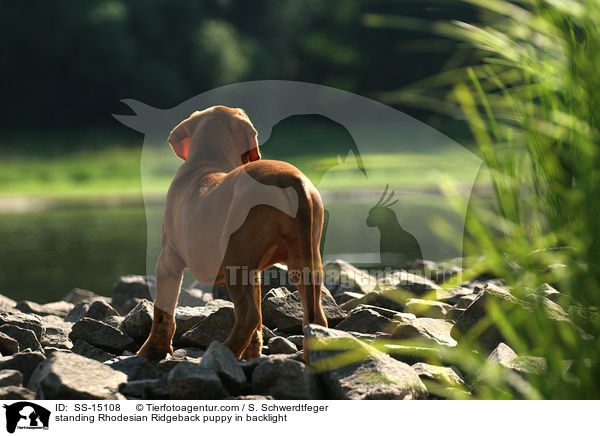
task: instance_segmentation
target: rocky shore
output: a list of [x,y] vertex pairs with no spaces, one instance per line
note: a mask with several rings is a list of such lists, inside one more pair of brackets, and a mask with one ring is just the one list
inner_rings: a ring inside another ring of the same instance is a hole
[[[182,290],[176,314],[177,328],[174,339],[174,353],[160,362],[150,362],[134,354],[149,333],[153,315],[150,291],[153,279],[140,276],[121,277],[108,298],[86,290],[74,289],[60,301],[44,304],[27,301],[14,301],[0,294],[0,399],[405,399],[468,398],[485,384],[486,371],[500,367],[518,396],[527,390],[527,375],[544,373],[546,361],[541,357],[519,356],[508,346],[500,330],[492,325],[482,328],[479,322],[495,302],[526,313],[541,305],[551,319],[572,327],[577,334],[585,335],[584,330],[572,321],[574,314],[556,303],[559,293],[550,286],[537,290],[526,300],[516,298],[499,280],[483,277],[457,284],[449,290],[439,285],[460,272],[458,267],[425,261],[414,265],[411,271],[395,271],[375,277],[341,260],[325,263],[324,308],[330,327],[311,325],[302,330],[302,309],[298,293],[289,281],[285,270],[272,268],[281,281],[262,286],[264,356],[248,361],[239,361],[221,342],[227,337],[234,320],[233,306],[224,287]],[[474,338],[488,357],[475,376],[467,378],[450,363],[453,350]],[[311,365],[306,365],[302,358],[303,337],[307,342]]]

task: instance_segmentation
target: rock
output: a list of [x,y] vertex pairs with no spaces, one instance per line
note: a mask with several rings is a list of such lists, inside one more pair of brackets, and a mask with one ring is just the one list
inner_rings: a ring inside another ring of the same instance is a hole
[[32,314],[27,314],[18,312],[9,314],[5,313],[0,313],[0,326],[6,324],[15,325],[21,328],[33,331],[37,337],[38,341],[41,340],[44,330],[42,324],[41,319],[38,315]]
[[126,374],[129,382],[138,380],[159,378],[161,375],[147,359],[139,356],[120,356],[103,363],[115,370],[120,371]]
[[175,367],[169,374],[167,379],[170,398],[172,400],[212,400],[225,398],[229,395],[225,389],[216,371],[205,367],[202,368],[198,365],[188,362],[182,362]]
[[121,331],[133,338],[136,342],[140,343],[146,340],[150,333],[153,321],[153,303],[147,300],[142,300],[128,313],[118,327]]
[[378,332],[391,333],[398,323],[397,321],[393,322],[388,318],[371,309],[359,307],[349,313],[347,318],[335,327],[339,330],[373,334]]
[[269,356],[263,356],[245,361],[244,360],[240,361],[240,365],[246,374],[247,380],[251,380],[253,371],[261,364],[269,359]]
[[452,307],[448,304],[436,301],[419,299],[410,299],[405,304],[405,312],[414,314],[417,316],[432,318],[444,319]]
[[2,294],[0,294],[0,311],[3,312],[10,312],[15,308],[16,304],[15,300],[12,299]]
[[204,306],[213,300],[213,295],[208,292],[204,292],[199,289],[181,289],[178,299],[178,306],[189,306],[193,307]]
[[462,272],[462,268],[456,265],[449,263],[437,263],[430,260],[418,260],[405,264],[403,268],[409,272],[422,275],[424,277],[428,278],[436,283],[442,283]]
[[328,261],[323,264],[324,280],[325,287],[330,290],[332,294],[336,296],[346,292],[353,292],[363,294],[368,293],[377,288],[377,280],[365,271],[359,269],[344,260],[338,259]]
[[124,398],[119,393],[120,384],[126,383],[127,379],[126,375],[92,359],[87,358],[74,353],[55,353],[37,368],[28,384],[28,388],[36,392],[38,398],[49,400],[79,400],[120,399]]
[[18,342],[20,350],[24,350],[29,349],[32,351],[38,351],[43,352],[43,348],[33,331],[21,328],[15,325],[7,324],[0,326],[0,332],[1,332],[16,340]]
[[[293,333],[301,333],[302,329],[303,311],[302,304],[298,292],[291,292],[284,287],[271,289],[264,297],[262,301],[262,306],[263,324],[270,328],[275,328],[282,332]],[[322,305],[329,325],[336,326],[340,322],[347,317],[344,312],[337,304],[326,289],[322,287]]]
[[119,314],[110,304],[105,301],[98,300],[91,303],[84,317],[86,317],[102,321],[103,320],[111,316],[118,316]]
[[450,334],[453,324],[447,321],[431,318],[417,318],[413,320],[408,320],[404,322],[400,322],[393,332],[392,339],[410,340],[409,339],[426,344],[454,347],[457,344]]
[[23,380],[23,376],[21,372],[17,370],[8,369],[0,370],[0,389],[9,386],[22,386]]
[[[451,332],[452,337],[460,341],[465,340],[471,329],[487,316],[489,306],[493,305],[505,315],[513,319],[529,319],[533,310],[543,310],[547,318],[562,324],[561,328],[570,329],[578,335],[577,329],[569,319],[567,314],[560,306],[544,297],[540,297],[537,302],[529,302],[516,298],[506,289],[488,282],[480,294],[457,320]],[[488,352],[494,349],[502,342],[507,342],[498,327],[490,319],[490,325],[484,329],[474,338],[479,346]],[[525,339],[533,345],[537,344],[537,339],[534,334],[528,335],[529,331],[524,331]]]
[[175,312],[176,330],[173,340],[173,345],[178,346],[185,345],[184,341],[181,340],[181,336],[195,326],[212,314],[225,307],[233,309],[233,303],[229,301],[221,299],[216,299],[201,307],[177,307]]
[[422,296],[431,293],[432,291],[439,292],[442,288],[432,281],[424,277],[401,270],[393,273],[391,277],[391,281],[397,288],[408,292],[408,294],[412,294],[412,299],[415,296]]
[[141,299],[152,300],[150,288],[154,286],[154,280],[149,277],[131,275],[129,276],[125,276],[120,278],[113,288],[112,293],[112,304],[122,315],[126,315],[131,306],[130,300],[137,298]]
[[441,361],[441,354],[439,349],[430,347],[421,347],[404,345],[387,342],[387,343],[380,344],[381,350],[395,359],[410,365],[426,360],[427,361]]
[[247,381],[246,376],[237,359],[231,350],[226,346],[219,342],[213,341],[208,348],[202,357],[199,367],[215,371],[219,376],[223,384],[230,393],[235,394],[243,393],[247,387]]
[[32,352],[28,351],[22,351],[7,357],[0,358],[0,370],[10,369],[13,370],[17,370],[21,372],[23,376],[23,381],[26,385],[34,371],[39,364],[45,360],[45,356],[41,352],[37,351]]
[[102,322],[109,325],[110,326],[118,329],[124,319],[124,317],[120,316],[110,316],[106,318],[102,321]]
[[468,294],[470,295],[465,295],[463,296],[456,302],[455,307],[459,309],[465,309],[477,299],[479,295],[477,294]]
[[130,381],[122,387],[121,392],[129,398],[156,400],[164,400],[169,398],[169,393],[167,381],[168,374],[164,374],[161,378],[155,379],[149,379]]
[[262,326],[263,342],[267,342],[272,338],[276,336],[277,336],[274,332],[263,324]]
[[434,383],[427,383],[428,389],[432,394],[434,390],[440,396],[444,397],[448,394],[452,395],[453,391],[447,391],[447,388],[452,388],[466,391],[466,383],[452,368],[435,365],[431,365],[423,362],[419,362],[412,365],[412,367],[423,381],[432,382]]
[[[406,364],[398,361],[368,345],[356,339],[348,333],[310,324],[304,330],[312,369],[317,372],[325,390],[328,399],[423,399],[427,397],[427,390],[414,370]],[[342,360],[335,361],[337,356],[342,356],[346,350],[352,350],[352,361]],[[329,345],[326,349],[322,345]]]
[[19,352],[19,343],[13,338],[4,333],[0,332],[0,354],[3,356],[14,354]]
[[245,395],[241,396],[233,397],[227,399],[236,400],[245,400],[260,401],[273,400],[275,399],[271,396],[255,395]]
[[101,296],[91,291],[83,289],[77,288],[73,288],[62,300],[76,305],[83,302],[90,303],[99,300],[105,301],[110,303],[111,299],[107,297]]
[[15,386],[9,386],[0,388],[0,400],[35,400],[35,392],[23,387]]
[[54,315],[63,317],[67,316],[69,312],[73,309],[73,304],[68,302],[62,301],[53,302],[41,305],[37,303],[25,300],[17,303],[16,308],[24,313],[30,313],[40,315]]
[[271,356],[256,367],[252,374],[252,386],[254,392],[272,396],[277,399],[282,400],[310,400],[319,399],[320,397],[316,381],[311,374],[310,368],[303,363],[283,356]]
[[73,342],[79,338],[93,345],[115,354],[121,354],[124,350],[135,351],[137,347],[133,339],[116,328],[97,320],[89,318],[84,318],[73,325],[72,331],[69,336]]
[[471,300],[475,298],[475,294],[473,294],[473,289],[467,287],[459,286],[450,290],[441,289],[436,292],[435,300],[452,305],[455,305],[464,298],[471,299]]
[[296,345],[287,339],[283,337],[279,336],[275,336],[268,341],[267,345],[269,354],[292,354],[298,351],[298,349]]
[[90,302],[80,302],[75,304],[73,308],[65,318],[65,321],[68,322],[74,323],[85,317],[90,306]]
[[368,305],[395,311],[402,312],[404,309],[404,304],[401,302],[404,301],[406,296],[406,292],[396,289],[390,289],[388,290],[371,292],[359,298],[347,301],[341,305],[342,310],[349,311],[354,309],[362,305]]
[[73,352],[88,358],[101,362],[103,362],[114,359],[116,356],[113,354],[105,351],[81,339],[74,340],[74,343],[72,349]]
[[44,329],[44,332],[40,341],[41,345],[45,347],[53,347],[63,349],[69,349],[73,346],[69,338],[69,334],[72,328],[72,324],[63,320],[62,318],[54,315],[47,315],[40,318]]
[[206,348],[214,341],[223,342],[229,335],[235,321],[233,305],[224,305],[211,313],[194,327],[181,336],[181,342],[187,345]]
[[456,321],[463,315],[466,310],[467,309],[456,308],[454,307],[450,309],[446,315],[446,320]]
[[185,361],[197,364],[199,364],[203,355],[206,351],[201,349],[192,347],[182,348],[175,350],[173,354],[162,360],[158,363],[157,367],[159,371],[163,372],[167,372],[171,370],[180,363]]
[[295,345],[298,350],[302,349],[303,347],[304,339],[304,335],[292,335],[285,338],[289,341]]

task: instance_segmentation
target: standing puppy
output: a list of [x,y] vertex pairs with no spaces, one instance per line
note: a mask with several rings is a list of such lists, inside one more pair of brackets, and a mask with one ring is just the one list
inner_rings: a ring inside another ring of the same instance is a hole
[[226,284],[234,305],[235,323],[225,343],[238,358],[250,359],[261,355],[262,331],[260,271],[276,263],[286,263],[291,277],[295,277],[304,309],[303,326],[311,322],[327,326],[321,303],[322,264],[319,249],[323,220],[323,208],[320,195],[309,180],[295,167],[285,162],[260,159],[256,130],[243,110],[218,105],[200,112],[195,112],[171,131],[168,141],[176,155],[185,161],[178,170],[168,192],[162,228],[161,250],[156,271],[156,295],[154,305],[154,319],[150,335],[137,354],[152,360],[163,358],[172,348],[171,344],[175,328],[174,314],[184,269],[188,268],[199,283]]

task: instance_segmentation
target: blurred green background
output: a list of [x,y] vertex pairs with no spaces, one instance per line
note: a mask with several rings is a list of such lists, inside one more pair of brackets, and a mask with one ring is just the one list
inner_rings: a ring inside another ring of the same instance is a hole
[[[119,124],[110,114],[129,111],[118,101],[123,98],[137,99],[154,107],[169,108],[201,92],[240,81],[275,79],[296,80],[331,86],[382,101],[385,93],[466,62],[474,51],[424,30],[373,27],[367,23],[368,14],[399,14],[436,20],[468,19],[476,15],[472,6],[450,2],[386,1],[257,1],[137,0],[21,1],[1,0],[0,5],[0,94],[3,98],[0,115],[0,291],[18,300],[52,301],[77,286],[107,295],[120,274],[145,274],[145,221],[142,203],[139,166],[143,136]],[[419,109],[410,103],[396,107],[459,139],[468,134],[467,126],[434,111]],[[391,155],[364,156],[370,171],[367,189],[382,190],[399,157]],[[265,157],[287,159],[312,175],[310,169],[331,166],[326,155],[300,155],[292,150],[265,150]],[[428,164],[420,155],[403,155],[403,167],[414,165],[415,171],[395,172],[403,184],[425,189],[417,174]],[[320,189],[352,189],[343,171],[336,171]],[[166,192],[170,176],[156,179],[157,196]],[[445,155],[450,173],[459,155]]]

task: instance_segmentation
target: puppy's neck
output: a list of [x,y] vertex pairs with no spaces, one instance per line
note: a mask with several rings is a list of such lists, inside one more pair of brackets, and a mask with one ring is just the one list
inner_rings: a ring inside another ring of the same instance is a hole
[[190,147],[188,158],[186,162],[187,166],[196,168],[200,166],[206,166],[212,168],[216,171],[228,173],[234,169],[242,165],[241,157],[238,153],[238,149],[231,136],[205,135],[197,134],[192,137]]

